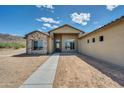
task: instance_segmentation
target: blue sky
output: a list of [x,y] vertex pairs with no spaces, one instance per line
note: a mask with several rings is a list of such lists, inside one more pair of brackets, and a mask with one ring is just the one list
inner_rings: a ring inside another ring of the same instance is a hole
[[68,6],[62,5],[48,5],[26,6],[19,5],[17,6],[9,5],[11,6],[2,6],[1,4],[0,9],[0,33],[6,33],[16,35],[20,35],[22,36],[29,32],[33,31],[34,30],[41,30],[45,32],[55,28],[64,24],[69,24],[73,26],[86,32],[89,32],[94,30],[116,19],[124,15],[124,6],[112,6],[94,5],[66,5]]

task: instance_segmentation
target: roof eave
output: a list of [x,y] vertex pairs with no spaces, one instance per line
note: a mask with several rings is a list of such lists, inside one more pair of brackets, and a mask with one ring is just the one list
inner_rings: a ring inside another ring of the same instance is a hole
[[65,26],[68,26],[79,31],[83,33],[85,33],[85,32],[72,26],[68,24],[64,24],[64,25],[58,27],[47,32],[49,33],[57,29],[61,28]]
[[31,33],[39,32],[45,35],[49,36],[49,34],[42,32],[38,30],[35,30],[31,32],[27,34],[26,34],[24,38],[26,39],[28,35],[33,34]]

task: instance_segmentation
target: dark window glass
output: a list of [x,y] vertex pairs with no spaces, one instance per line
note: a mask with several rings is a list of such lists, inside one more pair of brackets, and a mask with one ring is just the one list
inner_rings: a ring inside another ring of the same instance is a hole
[[93,44],[95,42],[95,38],[93,38],[92,40]]
[[75,45],[73,41],[73,51],[75,49]]
[[34,42],[34,49],[35,51],[38,47],[38,41],[34,41],[33,44]]
[[70,42],[70,49],[73,50],[74,50],[74,42]]
[[39,50],[43,49],[43,41],[41,40],[37,40],[39,41],[32,41],[33,50]]
[[89,39],[88,38],[87,43],[89,43]]
[[65,49],[70,50],[74,50],[75,48],[75,44],[73,40],[69,40],[65,41]]
[[104,36],[100,36],[99,39],[99,41],[102,41],[100,42],[104,41]]

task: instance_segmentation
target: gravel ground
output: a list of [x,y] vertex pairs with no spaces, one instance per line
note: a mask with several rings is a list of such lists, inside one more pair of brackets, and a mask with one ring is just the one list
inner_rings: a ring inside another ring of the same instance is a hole
[[[77,56],[78,54],[76,55],[61,55],[59,60],[59,64],[58,65],[56,74],[54,82],[53,87],[62,87],[77,88],[81,87],[86,88],[93,88],[91,87],[100,88],[112,88],[116,87],[114,88],[122,87],[122,86],[109,77],[105,74],[104,74],[100,71],[94,67],[90,65],[85,61]],[[90,57],[89,60],[87,57],[87,61],[91,61]],[[80,55],[80,57],[84,57],[82,56]],[[105,69],[104,67],[103,69]]]
[[[24,49],[16,50],[10,50],[6,49],[8,50],[0,50],[0,87],[19,87],[32,73],[33,72],[44,62],[48,59],[49,56],[47,55],[37,56],[33,56],[29,55],[29,56],[25,54],[21,54],[19,53],[24,53],[25,51]],[[16,55],[16,54],[20,54],[21,55]]]
[[0,56],[10,56],[19,54],[24,53],[25,53],[25,48],[21,49],[0,49]]

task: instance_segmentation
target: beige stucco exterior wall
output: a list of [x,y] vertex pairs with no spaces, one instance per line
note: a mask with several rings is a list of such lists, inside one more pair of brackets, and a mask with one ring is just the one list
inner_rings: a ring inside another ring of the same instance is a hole
[[[56,29],[50,32],[50,36],[53,37],[55,39],[55,38],[60,38],[61,41],[61,48],[62,48],[62,52],[74,52],[77,51],[77,48],[78,48],[78,34],[82,32],[78,30],[68,26],[64,26],[57,29]],[[68,51],[65,49],[65,45],[64,45],[65,40],[67,40],[67,39],[75,39],[75,50],[74,51]],[[56,37],[54,36],[55,33]],[[58,37],[57,37],[58,36]],[[60,37],[61,37],[61,38]]]
[[[96,58],[109,62],[119,65],[124,66],[124,21],[117,23],[110,26],[94,33],[87,35],[87,36],[80,39],[79,38],[78,45],[78,51],[82,53],[93,57]],[[104,41],[102,42],[99,41],[99,36],[100,36],[103,35],[104,37]],[[96,39],[95,43],[92,42],[92,38],[95,38]],[[90,43],[87,43],[88,38],[90,41]]]
[[54,49],[54,41],[52,37],[49,37],[48,40],[48,53],[51,53],[49,54],[53,53]]
[[[61,45],[60,45],[62,49],[62,52],[73,52],[77,51],[78,43],[78,34],[60,34],[56,35],[56,37],[54,38],[49,37],[48,41],[49,39],[48,44],[48,53],[53,53],[54,51],[55,46],[54,41],[55,38],[60,38],[59,39],[61,40]],[[65,45],[64,44],[65,40],[67,40],[68,39],[74,39],[75,41],[75,50],[73,51],[68,51],[65,49]]]
[[[47,51],[47,47],[48,39],[47,41],[48,37],[48,36],[38,32],[35,32],[27,36],[26,42],[27,44],[26,50],[27,54],[45,54],[49,51]],[[32,45],[32,41],[34,40],[43,40],[43,46],[44,46],[42,50],[33,50]]]
[[[62,52],[73,52],[77,51],[78,45],[78,34],[63,34],[62,37]],[[75,50],[71,51],[67,51],[65,48],[65,43],[64,45],[65,40],[69,40],[67,39],[74,39],[75,41]]]

